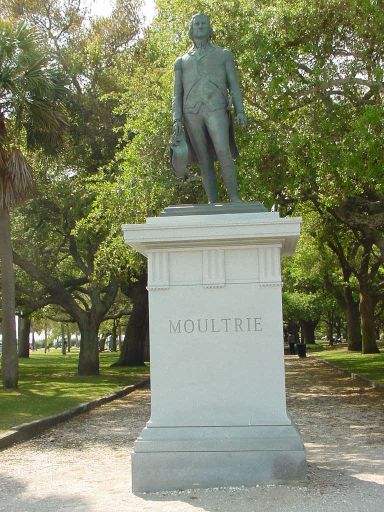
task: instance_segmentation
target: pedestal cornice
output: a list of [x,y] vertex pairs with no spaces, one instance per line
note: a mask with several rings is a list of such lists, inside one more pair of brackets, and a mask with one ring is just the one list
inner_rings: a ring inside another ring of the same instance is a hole
[[300,231],[301,217],[280,218],[277,212],[261,213],[216,215],[203,215],[148,218],[146,224],[127,224],[122,226],[126,242],[142,254],[147,255],[149,251],[154,250],[194,247],[221,247],[237,245],[281,245],[281,255],[289,255],[294,252]]

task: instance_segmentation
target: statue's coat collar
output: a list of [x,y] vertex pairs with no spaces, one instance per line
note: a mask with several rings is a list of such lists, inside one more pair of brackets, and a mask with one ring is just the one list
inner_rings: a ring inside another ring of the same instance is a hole
[[194,46],[189,49],[187,53],[192,56],[196,56],[195,55],[202,57],[206,55],[208,53],[212,51],[217,47],[211,43],[208,43],[206,47],[204,49],[205,51],[201,54],[199,55],[198,51],[199,49],[198,48]]

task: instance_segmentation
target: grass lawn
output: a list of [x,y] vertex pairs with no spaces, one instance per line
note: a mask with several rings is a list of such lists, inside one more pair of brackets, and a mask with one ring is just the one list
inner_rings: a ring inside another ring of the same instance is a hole
[[327,347],[324,346],[324,344],[319,343],[316,343],[312,344],[306,344],[307,351],[313,352],[317,352],[325,350]]
[[349,370],[354,373],[361,375],[361,376],[379,383],[384,384],[384,352],[382,351],[377,354],[362,354],[358,352],[348,352],[346,347],[329,350],[323,350],[319,352],[310,352],[315,356],[331,363],[338,367]]
[[8,391],[0,390],[0,432],[6,431],[11,427],[40,418],[59,413],[76,405],[102,396],[126,386],[142,381],[149,376],[149,367],[109,367],[118,357],[118,353],[100,353],[100,376],[78,377],[77,373],[78,351],[73,350],[66,356],[62,356],[60,349],[52,349],[46,355],[42,349],[30,354],[30,359],[19,359],[19,389],[15,391]]

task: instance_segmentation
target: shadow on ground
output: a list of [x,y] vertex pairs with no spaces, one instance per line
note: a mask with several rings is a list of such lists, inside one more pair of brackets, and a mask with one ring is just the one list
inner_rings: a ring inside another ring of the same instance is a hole
[[167,510],[167,505],[171,511],[179,502],[180,510],[193,511],[196,507],[197,511],[216,512],[314,512],[381,512],[384,506],[383,487],[373,482],[366,482],[357,480],[347,475],[343,475],[340,471],[322,469],[310,463],[309,468],[309,478],[307,484],[289,485],[262,485],[250,488],[234,488],[229,490],[219,489],[199,489],[169,493],[157,493],[141,494],[136,496],[143,502],[142,510],[155,510],[155,503],[166,505],[163,510]]
[[[56,495],[45,497],[40,499],[35,497],[34,498],[28,497],[28,491],[27,487],[22,481],[0,473],[0,512],[52,512],[56,511],[65,512],[90,512],[91,510],[86,501],[81,497],[73,496],[69,498]],[[59,476],[47,475],[47,482],[52,478],[59,478]],[[6,496],[6,504],[1,500]]]

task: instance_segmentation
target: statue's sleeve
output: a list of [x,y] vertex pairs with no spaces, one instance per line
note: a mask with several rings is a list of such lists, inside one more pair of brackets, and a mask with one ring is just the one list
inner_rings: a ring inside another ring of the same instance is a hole
[[236,114],[239,114],[240,112],[244,112],[244,107],[241,93],[238,79],[235,65],[232,52],[229,50],[225,50],[225,62],[227,77],[227,79],[232,100],[235,110]]
[[182,59],[178,58],[175,62],[174,67],[174,93],[172,103],[173,121],[181,121],[183,116],[183,107],[182,109],[183,101],[183,95],[182,72]]

